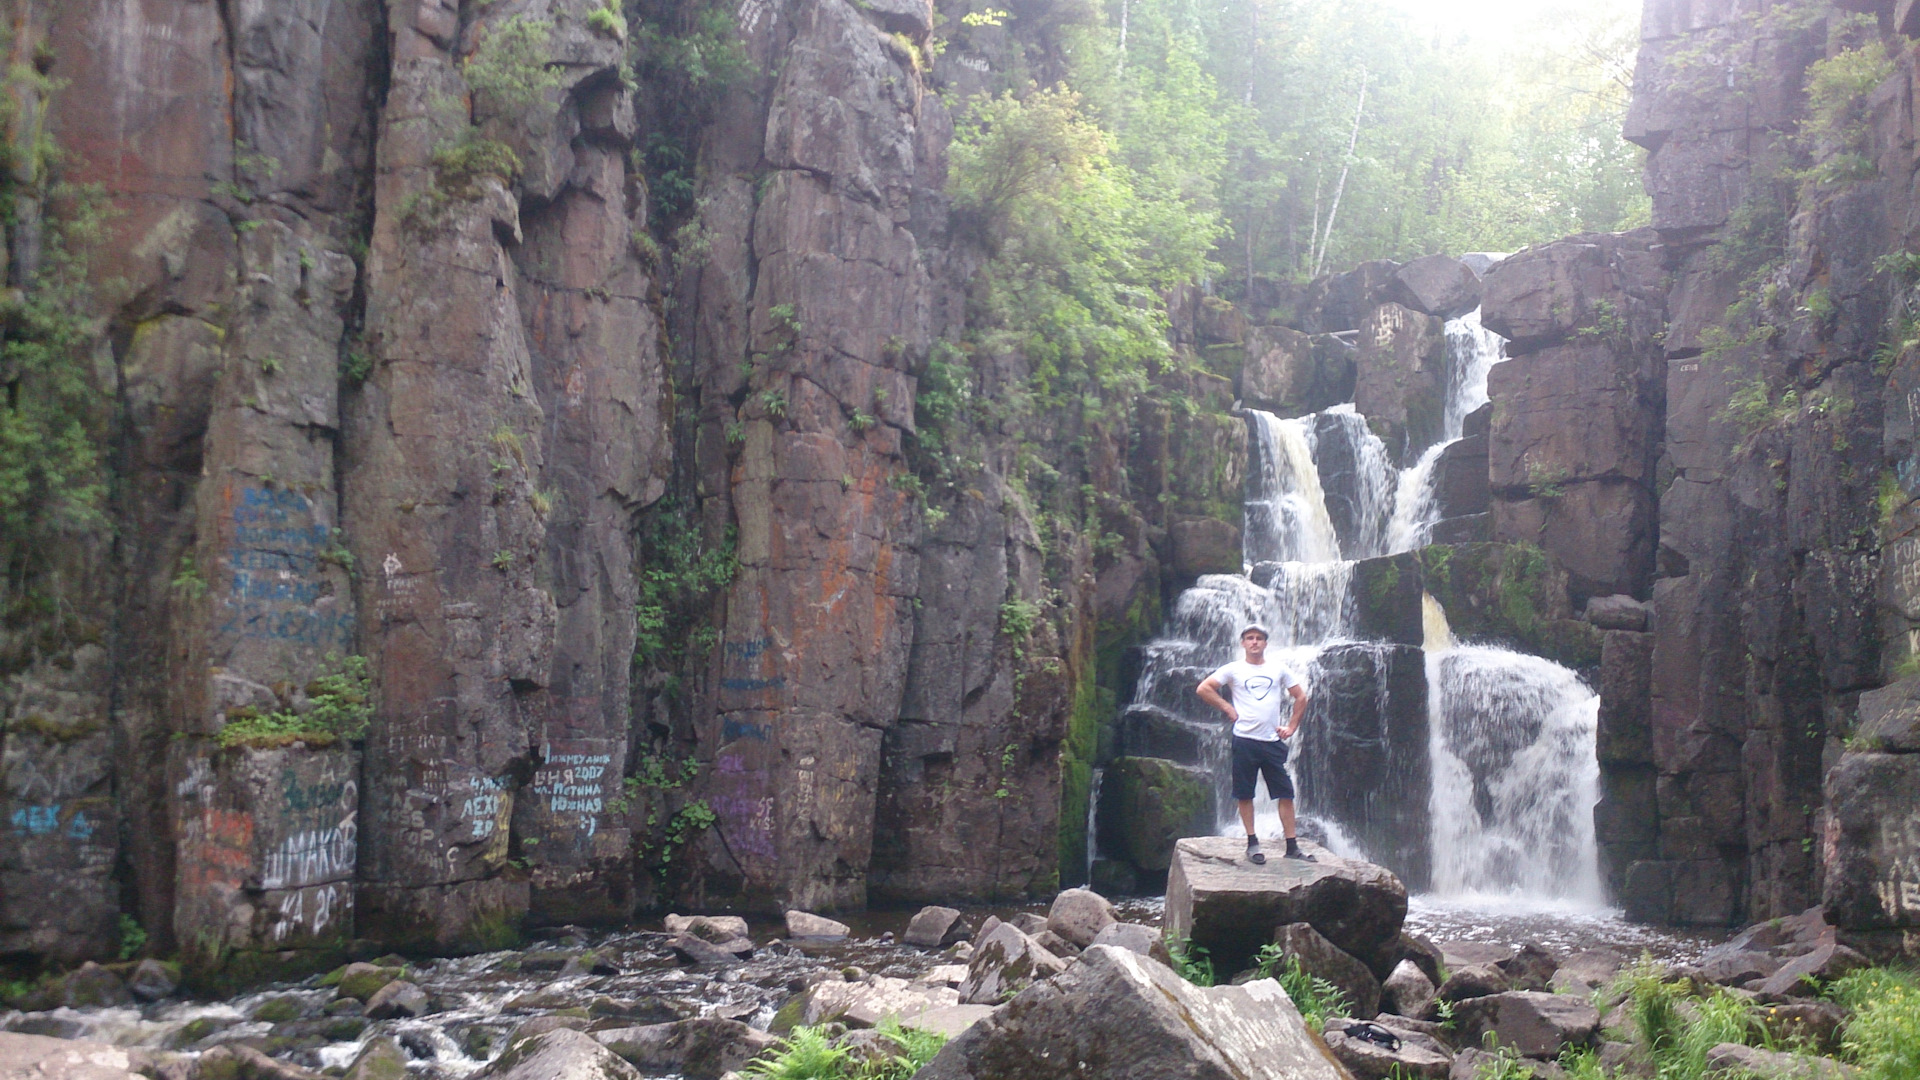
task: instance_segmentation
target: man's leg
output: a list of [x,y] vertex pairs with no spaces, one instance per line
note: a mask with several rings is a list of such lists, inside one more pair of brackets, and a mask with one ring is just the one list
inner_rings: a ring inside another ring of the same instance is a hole
[[1252,799],[1237,800],[1238,811],[1247,836],[1251,837],[1255,836],[1255,825],[1254,804]]
[[[1296,836],[1296,817],[1294,800],[1290,798],[1277,799],[1278,814],[1282,825],[1283,837],[1288,840],[1294,840]],[[1250,811],[1243,811],[1243,815],[1250,821],[1251,816]]]

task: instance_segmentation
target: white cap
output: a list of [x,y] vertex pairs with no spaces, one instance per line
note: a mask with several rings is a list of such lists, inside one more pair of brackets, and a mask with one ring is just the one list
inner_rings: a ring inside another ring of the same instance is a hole
[[1249,633],[1256,632],[1265,638],[1271,639],[1269,631],[1262,625],[1256,623],[1247,625],[1243,629],[1238,636],[1243,637]]

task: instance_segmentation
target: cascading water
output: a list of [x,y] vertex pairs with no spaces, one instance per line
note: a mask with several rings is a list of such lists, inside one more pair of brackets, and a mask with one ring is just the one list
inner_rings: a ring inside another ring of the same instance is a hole
[[[1161,636],[1144,649],[1142,673],[1122,725],[1126,752],[1204,765],[1215,777],[1217,815],[1224,833],[1241,829],[1226,791],[1228,725],[1193,692],[1212,669],[1238,655],[1238,630],[1256,621],[1272,631],[1269,655],[1302,676],[1314,697],[1303,732],[1293,739],[1302,820],[1337,852],[1384,861],[1417,885],[1456,895],[1512,894],[1583,901],[1600,898],[1591,817],[1598,775],[1593,746],[1598,700],[1572,672],[1537,657],[1453,641],[1438,605],[1428,597],[1426,649],[1357,640],[1351,586],[1356,562],[1422,547],[1443,510],[1434,495],[1435,467],[1472,412],[1487,402],[1487,371],[1502,358],[1504,340],[1482,328],[1476,312],[1448,324],[1449,362],[1443,441],[1402,470],[1350,403],[1298,420],[1249,411],[1253,443],[1245,508],[1244,575],[1205,575],[1178,599]],[[1271,803],[1262,799],[1260,832],[1278,833]]]
[[1453,895],[1502,894],[1601,903],[1592,810],[1598,798],[1599,769],[1594,752],[1599,700],[1571,671],[1543,659],[1496,648],[1464,646],[1428,655],[1433,885],[1436,892]]

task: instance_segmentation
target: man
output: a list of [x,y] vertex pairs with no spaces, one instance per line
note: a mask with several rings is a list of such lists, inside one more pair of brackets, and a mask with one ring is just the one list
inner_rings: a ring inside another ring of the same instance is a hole
[[[1230,662],[1209,675],[1196,690],[1202,699],[1225,714],[1232,723],[1231,791],[1247,834],[1247,855],[1252,864],[1266,863],[1255,832],[1253,804],[1257,776],[1264,775],[1269,796],[1276,799],[1286,844],[1285,857],[1312,862],[1314,858],[1301,851],[1297,842],[1293,784],[1285,767],[1289,749],[1283,740],[1291,737],[1301,724],[1308,698],[1305,690],[1293,673],[1278,662],[1268,662],[1265,656],[1269,636],[1264,626],[1250,625],[1239,636],[1245,659]],[[1291,715],[1283,725],[1280,719],[1283,696],[1291,698]],[[1231,701],[1222,695],[1223,688],[1231,694]]]

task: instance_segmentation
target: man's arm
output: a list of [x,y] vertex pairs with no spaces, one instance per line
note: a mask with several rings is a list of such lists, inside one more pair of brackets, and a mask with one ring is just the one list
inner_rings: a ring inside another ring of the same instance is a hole
[[1303,718],[1308,699],[1305,689],[1301,684],[1295,683],[1288,689],[1293,701],[1293,708],[1291,717],[1287,725],[1279,729],[1279,735],[1283,738],[1291,738],[1299,728]]
[[1238,722],[1237,709],[1219,693],[1222,684],[1217,677],[1209,677],[1198,686],[1197,693],[1202,700],[1225,714],[1230,721]]

